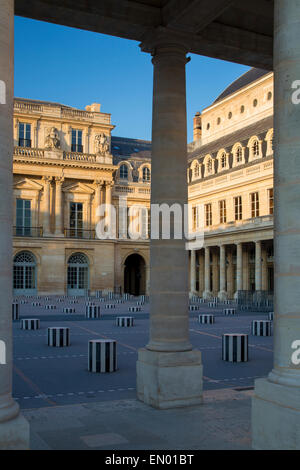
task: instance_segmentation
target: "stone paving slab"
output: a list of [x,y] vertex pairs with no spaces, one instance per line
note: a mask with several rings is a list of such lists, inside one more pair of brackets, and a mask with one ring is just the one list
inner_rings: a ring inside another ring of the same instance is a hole
[[31,429],[31,450],[80,450],[181,450],[247,450],[251,449],[250,423],[252,390],[238,391],[231,389],[221,389],[204,392],[204,405],[170,410],[160,410],[154,409],[134,399],[98,402],[24,410],[23,413],[30,423]]

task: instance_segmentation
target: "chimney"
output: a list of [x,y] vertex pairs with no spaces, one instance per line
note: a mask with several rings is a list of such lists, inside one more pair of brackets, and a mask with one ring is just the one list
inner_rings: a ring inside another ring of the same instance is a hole
[[201,116],[200,112],[197,112],[194,117],[193,122],[193,140],[196,141],[201,139],[202,135],[202,131]]
[[96,112],[100,113],[101,104],[97,103],[94,103],[85,107],[86,111],[91,112]]

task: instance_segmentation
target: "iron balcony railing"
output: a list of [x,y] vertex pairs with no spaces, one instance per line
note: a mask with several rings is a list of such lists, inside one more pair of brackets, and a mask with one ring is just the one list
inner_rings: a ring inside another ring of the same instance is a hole
[[14,226],[13,229],[13,235],[16,237],[42,237],[43,235],[43,228],[41,227],[29,227],[17,226],[19,227]]
[[70,228],[65,228],[64,231],[64,235],[66,238],[85,239],[95,239],[95,230],[89,230]]

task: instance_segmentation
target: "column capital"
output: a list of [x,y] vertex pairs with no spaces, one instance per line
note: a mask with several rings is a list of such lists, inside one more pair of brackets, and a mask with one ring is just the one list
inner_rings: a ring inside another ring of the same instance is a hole
[[53,178],[52,176],[43,176],[42,179],[43,182],[46,183],[50,184],[52,182]]
[[188,39],[185,35],[178,32],[171,32],[162,27],[156,29],[146,33],[140,45],[142,52],[150,53],[153,56],[154,60],[158,57],[164,56],[166,58],[174,58],[176,57],[180,60],[187,62],[191,59],[190,58],[186,58],[186,54],[191,50],[191,42],[189,37]]
[[103,186],[104,184],[105,183],[103,179],[98,179],[94,180],[93,184],[97,186]]
[[55,179],[56,185],[60,185],[64,182],[65,178],[62,176],[56,176]]

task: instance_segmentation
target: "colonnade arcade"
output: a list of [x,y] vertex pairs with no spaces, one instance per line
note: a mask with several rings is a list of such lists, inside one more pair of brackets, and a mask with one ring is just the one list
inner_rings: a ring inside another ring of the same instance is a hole
[[262,291],[272,293],[274,289],[273,240],[262,240],[240,242],[234,243],[230,242],[216,245],[208,245],[199,250],[190,251],[190,293],[208,299],[217,296],[220,300],[237,299],[239,291]]

